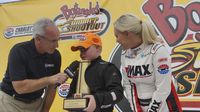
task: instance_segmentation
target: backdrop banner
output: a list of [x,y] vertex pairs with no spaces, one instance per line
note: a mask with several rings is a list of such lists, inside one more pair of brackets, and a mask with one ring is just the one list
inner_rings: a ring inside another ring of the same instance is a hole
[[[119,67],[120,63],[121,46],[116,42],[113,30],[113,22],[121,15],[127,13],[133,13],[144,20],[149,20],[153,25],[158,34],[163,40],[169,51],[171,53],[173,69],[173,74],[178,83],[178,89],[177,91],[183,110],[200,111],[200,44],[200,0],[124,0],[83,0],[29,0],[24,0],[19,2],[0,5],[0,54],[1,58],[0,63],[0,79],[3,78],[7,65],[8,54],[13,45],[20,42],[30,40],[32,37],[32,25],[38,18],[47,17],[55,21],[61,33],[61,39],[58,50],[61,52],[62,58],[62,66],[61,70],[64,70],[72,61],[80,59],[78,52],[72,52],[70,48],[72,44],[81,38],[81,34],[85,32],[95,32],[101,36],[103,43],[103,49],[102,58],[115,64]],[[63,107],[63,97],[58,93],[51,108],[51,112],[64,112]],[[116,105],[115,112],[125,112],[130,111],[126,99],[123,99],[120,103]],[[62,86],[69,88],[69,84],[71,80],[69,80],[67,86]],[[59,87],[59,91],[66,90]],[[68,91],[64,91],[66,95]]]

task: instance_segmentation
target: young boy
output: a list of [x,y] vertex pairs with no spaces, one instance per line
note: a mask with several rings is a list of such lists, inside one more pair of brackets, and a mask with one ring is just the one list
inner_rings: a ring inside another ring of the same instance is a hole
[[[101,59],[102,45],[101,39],[97,34],[93,33],[86,33],[83,35],[85,39],[81,39],[78,43],[74,44],[71,48],[72,51],[80,51],[80,56],[82,60],[89,60],[90,64],[87,68],[85,72],[85,80],[90,90],[90,95],[85,95],[84,98],[88,98],[89,100],[88,107],[84,109],[84,111],[95,112],[112,112],[113,110],[113,106],[123,98],[123,89],[121,83],[121,76],[120,72],[115,66],[115,65],[105,61]],[[70,86],[70,91],[68,96],[71,97],[75,93],[77,81],[77,77],[74,77]]]

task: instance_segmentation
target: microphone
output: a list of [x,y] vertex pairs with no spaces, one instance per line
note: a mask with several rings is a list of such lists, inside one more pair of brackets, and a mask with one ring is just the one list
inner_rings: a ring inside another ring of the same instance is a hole
[[75,72],[78,68],[80,63],[80,62],[76,60],[72,62],[64,71],[64,73],[65,73],[70,77],[68,78],[72,78],[76,75]]
[[[75,72],[78,68],[80,63],[80,62],[76,60],[72,62],[64,71],[65,75],[66,73],[68,77],[71,78],[72,78],[76,75]],[[56,88],[61,85],[60,83],[56,83],[55,89]]]

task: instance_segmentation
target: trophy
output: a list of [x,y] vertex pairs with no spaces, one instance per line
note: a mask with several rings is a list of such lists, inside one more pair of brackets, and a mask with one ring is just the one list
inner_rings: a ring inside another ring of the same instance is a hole
[[77,83],[76,91],[75,95],[76,94],[73,98],[68,98],[64,99],[63,106],[64,110],[76,111],[81,110],[82,110],[87,107],[88,103],[88,99],[87,98],[83,98],[83,96],[90,93],[90,91],[85,81],[85,71],[90,63],[90,61],[86,60],[81,60],[79,64],[79,71]]

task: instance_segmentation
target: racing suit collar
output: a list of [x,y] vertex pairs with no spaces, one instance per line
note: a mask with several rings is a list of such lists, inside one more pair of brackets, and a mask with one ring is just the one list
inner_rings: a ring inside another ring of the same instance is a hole
[[98,57],[95,59],[91,61],[91,65],[98,62],[102,60],[100,55],[99,57]]
[[145,48],[145,44],[143,42],[141,45],[135,48],[129,50],[130,55],[137,55],[141,53],[144,49]]

